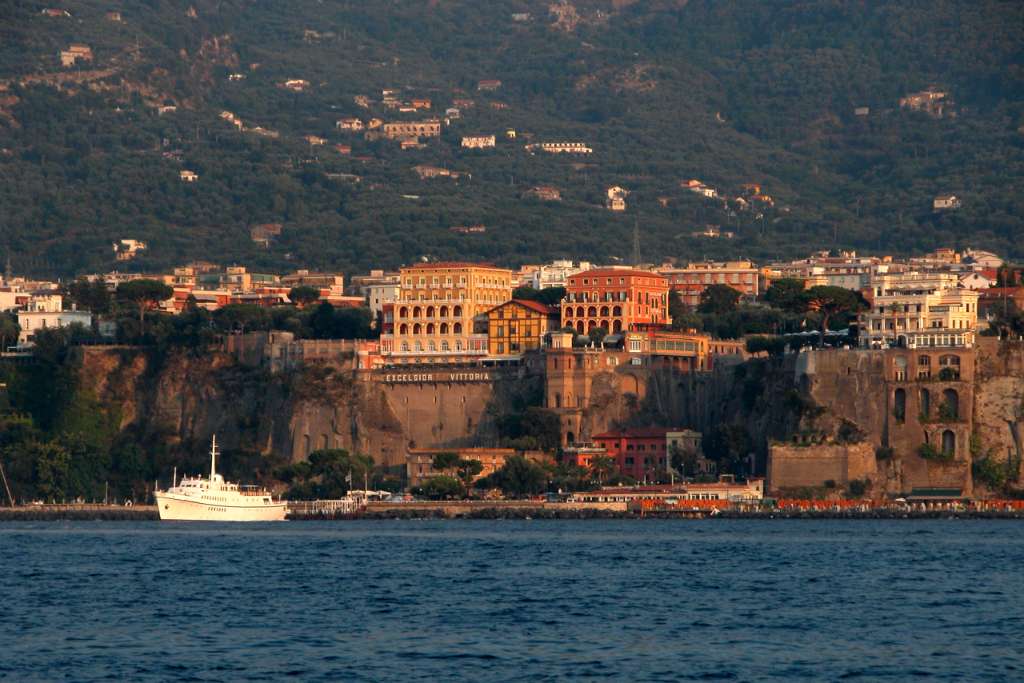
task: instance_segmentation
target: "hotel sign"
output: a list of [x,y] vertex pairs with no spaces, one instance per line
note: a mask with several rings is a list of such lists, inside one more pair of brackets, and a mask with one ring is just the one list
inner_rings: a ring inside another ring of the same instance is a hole
[[424,383],[456,383],[479,382],[492,382],[495,378],[492,372],[476,370],[468,371],[458,371],[420,372],[386,372],[379,375],[380,381],[391,384]]

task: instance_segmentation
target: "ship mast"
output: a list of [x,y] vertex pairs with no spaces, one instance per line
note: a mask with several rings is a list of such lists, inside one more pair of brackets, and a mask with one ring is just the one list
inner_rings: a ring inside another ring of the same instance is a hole
[[211,465],[210,478],[211,484],[215,477],[216,470],[215,469],[215,463],[217,451],[216,440],[216,435],[214,434],[213,436],[210,454],[211,456]]

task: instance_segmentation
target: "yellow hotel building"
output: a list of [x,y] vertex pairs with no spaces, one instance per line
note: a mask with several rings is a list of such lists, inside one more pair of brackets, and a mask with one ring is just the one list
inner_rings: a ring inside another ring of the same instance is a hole
[[513,286],[513,274],[511,270],[480,264],[448,262],[419,264],[401,269],[399,293],[394,305],[394,332],[381,337],[381,351],[395,364],[443,364],[473,362],[488,355],[486,331],[475,332],[474,319],[500,304],[510,300]]
[[558,329],[559,311],[536,301],[522,300],[511,300],[488,311],[488,356],[518,356],[527,351],[537,350],[542,347],[544,334]]

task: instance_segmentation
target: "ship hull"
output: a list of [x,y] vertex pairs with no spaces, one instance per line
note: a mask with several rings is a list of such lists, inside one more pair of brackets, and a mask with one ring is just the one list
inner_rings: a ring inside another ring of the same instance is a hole
[[285,521],[286,502],[254,505],[220,503],[212,504],[182,496],[161,492],[156,495],[160,519],[164,521],[208,521],[231,522],[252,522]]

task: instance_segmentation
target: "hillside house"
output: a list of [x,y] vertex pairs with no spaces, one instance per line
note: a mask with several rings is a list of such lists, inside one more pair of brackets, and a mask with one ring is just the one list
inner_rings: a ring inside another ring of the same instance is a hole
[[526,22],[530,20],[531,16],[529,13],[513,13],[511,16],[513,22]]
[[471,99],[461,98],[455,98],[452,102],[453,106],[462,109],[466,109],[471,108],[475,106],[475,101]]
[[543,201],[562,201],[560,190],[553,186],[543,185],[533,187],[523,193],[523,197],[534,198]]
[[117,242],[113,243],[113,250],[116,260],[121,261],[128,261],[134,259],[138,253],[147,249],[147,244],[142,241],[131,239],[122,239]]
[[93,61],[93,54],[91,49],[88,45],[80,44],[70,44],[67,50],[60,51],[59,55],[62,67],[74,66],[79,61]]
[[933,201],[933,210],[937,211],[948,210],[954,210],[960,208],[962,204],[960,198],[955,195],[949,194],[951,195],[944,195],[936,196]]
[[432,101],[427,98],[412,98],[408,103],[414,110],[418,110],[431,109],[432,105]]
[[454,107],[450,107],[445,110],[445,118],[449,120],[456,120],[461,118],[461,113],[460,109]]
[[281,235],[283,228],[283,224],[279,223],[266,223],[254,225],[250,227],[250,239],[255,243],[265,248],[269,247],[272,240]]
[[480,80],[477,85],[477,90],[483,92],[490,92],[498,90],[502,85],[502,81],[494,79],[488,79],[484,80]]
[[486,135],[466,136],[462,137],[461,146],[464,148],[476,149],[491,148],[495,147],[496,139],[494,135]]
[[310,88],[310,82],[303,79],[289,79],[280,84],[279,87],[295,92],[303,92]]
[[356,132],[364,130],[365,126],[363,122],[358,118],[345,118],[337,120],[336,127],[339,130]]
[[311,146],[321,146],[326,144],[326,139],[318,136],[312,135],[306,135],[303,139]]
[[384,124],[384,120],[377,118],[370,118],[366,125],[366,130],[375,130],[381,128]]
[[420,142],[417,138],[410,139],[404,139],[400,141],[400,149],[402,150],[419,149],[425,147],[425,144]]
[[56,8],[44,8],[40,13],[44,16],[55,18],[65,17],[69,18],[72,16],[70,12],[64,9]]
[[222,111],[219,116],[223,120],[227,121],[233,125],[239,130],[243,130],[244,126],[242,121],[233,113],[229,111]]
[[245,79],[245,75],[241,73],[233,73],[228,76],[228,81],[240,81]]
[[936,118],[941,118],[948,103],[947,99],[947,93],[930,88],[926,90],[909,94],[899,100],[899,105],[901,109],[907,109],[917,111],[922,111]]
[[370,105],[370,100],[367,96],[361,95],[357,95],[353,97],[354,103],[358,106],[369,109]]
[[189,183],[196,182],[199,178],[198,174],[191,170],[184,169],[180,171],[179,176],[181,181]]
[[158,116],[163,116],[164,114],[173,113],[177,112],[177,107],[174,105],[164,105],[157,107]]
[[105,15],[106,20],[117,23],[122,23],[122,14],[118,11],[107,11]]
[[517,134],[515,129],[508,129],[505,131],[505,135],[507,139],[512,140],[516,139],[517,135]]
[[702,182],[696,179],[692,179],[679,183],[683,188],[707,198],[713,198],[717,197],[717,191],[713,188],[707,186]]
[[582,142],[544,142],[537,144],[530,144],[525,146],[526,150],[531,152],[538,149],[544,152],[555,154],[561,153],[576,154],[591,154],[594,150]]
[[342,155],[350,155],[352,150],[350,145],[339,144],[335,144],[334,147],[335,151]]
[[431,119],[417,122],[393,122],[383,124],[383,134],[386,139],[414,139],[422,137],[439,137],[441,129],[441,123],[439,119]]
[[712,226],[706,226],[704,230],[692,232],[690,236],[699,238],[726,239],[731,239],[734,237],[734,233],[730,231],[721,231],[718,227]]
[[493,101],[490,103],[490,107],[495,110],[506,110],[510,108],[508,104],[504,102],[498,101]]
[[870,108],[865,106],[860,107],[855,107],[854,112],[855,116],[862,117],[867,117],[870,113]]
[[412,168],[417,174],[421,180],[431,178],[446,177],[456,179],[461,177],[464,173],[452,171],[446,168],[427,165],[417,165]]
[[450,228],[451,232],[462,234],[474,234],[485,233],[487,229],[485,225],[479,224],[475,225],[465,226],[454,226]]
[[606,200],[605,205],[608,210],[618,212],[625,211],[626,207],[625,198],[630,192],[619,186],[612,186],[607,189],[606,194]]

